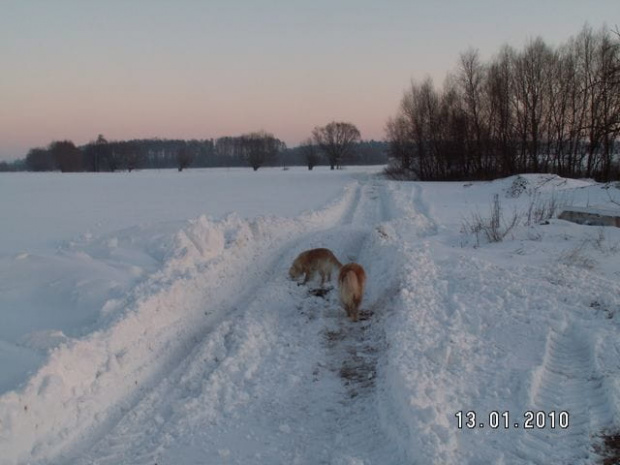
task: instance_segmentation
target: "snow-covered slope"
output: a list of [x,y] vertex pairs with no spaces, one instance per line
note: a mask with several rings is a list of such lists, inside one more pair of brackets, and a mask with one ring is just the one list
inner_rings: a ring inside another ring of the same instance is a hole
[[[19,249],[3,258],[2,313],[22,333],[18,341],[4,336],[0,354],[13,365],[36,368],[22,385],[0,396],[0,464],[388,464],[497,464],[596,463],[597,434],[620,427],[619,405],[620,229],[594,228],[556,220],[532,221],[532,211],[549,202],[614,207],[620,191],[589,182],[534,175],[482,183],[398,183],[384,180],[366,168],[332,173],[266,170],[265,179],[279,193],[261,214],[243,207],[245,199],[260,198],[261,186],[249,171],[237,175],[242,195],[226,196],[221,183],[218,211],[206,209],[186,222],[123,223],[119,229],[104,228],[66,243],[55,253],[32,253]],[[315,247],[329,247],[343,262],[356,261],[364,266],[369,277],[359,323],[348,322],[333,289],[322,297],[288,279],[287,270],[298,252]],[[518,224],[497,244],[461,231],[464,224],[487,217],[493,196],[498,193],[506,220],[520,214]],[[58,317],[31,310],[47,308]],[[21,304],[31,312],[20,316]]]

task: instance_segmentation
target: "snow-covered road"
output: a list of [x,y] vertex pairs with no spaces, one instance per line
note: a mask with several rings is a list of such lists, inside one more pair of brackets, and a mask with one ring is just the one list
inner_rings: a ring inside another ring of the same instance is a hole
[[[83,439],[71,452],[64,452],[61,461],[68,463],[134,464],[175,463],[183,456],[183,463],[258,463],[281,464],[358,463],[401,464],[404,459],[381,428],[377,411],[375,381],[377,360],[382,357],[385,344],[380,314],[390,298],[385,292],[370,284],[364,306],[368,319],[358,325],[347,323],[338,304],[335,291],[323,298],[312,295],[306,288],[288,280],[286,271],[298,252],[312,247],[329,246],[343,260],[365,261],[375,226],[390,218],[384,207],[389,193],[383,183],[364,180],[354,187],[340,218],[310,233],[303,231],[275,247],[260,250],[227,287],[232,291],[226,302],[225,316],[188,341],[182,342],[184,352],[170,372],[162,373],[121,416],[92,437]],[[211,304],[200,302],[202,313],[213,314],[218,312]]]

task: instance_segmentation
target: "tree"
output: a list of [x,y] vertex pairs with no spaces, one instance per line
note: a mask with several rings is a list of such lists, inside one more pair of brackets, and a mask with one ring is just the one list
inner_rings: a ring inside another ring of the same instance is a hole
[[191,165],[194,157],[192,152],[189,147],[184,143],[177,151],[177,157],[178,171],[181,172],[185,168]]
[[98,172],[106,168],[110,155],[110,147],[107,140],[105,139],[103,135],[99,134],[96,141],[92,141],[84,147],[83,151],[84,153],[84,170]]
[[130,172],[140,167],[143,159],[142,152],[140,145],[133,141],[127,141],[120,144],[121,162],[121,166],[125,168],[129,172]]
[[83,160],[82,153],[69,139],[64,141],[59,141],[53,142],[50,146],[50,151],[57,167],[63,172],[78,172],[83,170]]
[[620,177],[620,165],[617,153],[620,131],[620,31],[603,30],[596,34],[588,26],[561,48],[551,48],[540,38],[531,41],[519,52],[505,45],[489,64],[481,63],[477,51],[471,50],[461,54],[458,70],[445,80],[443,91],[437,93],[429,80],[419,84],[413,83],[405,93],[397,115],[388,121],[386,129],[392,159],[398,159],[402,170],[413,169],[421,179],[480,179],[526,172],[553,172],[565,176],[586,176],[605,181]]
[[95,149],[94,156],[94,161],[93,170],[96,172],[100,171],[100,167],[101,163],[105,162],[110,155],[110,151],[109,149],[108,142],[102,134],[99,134],[97,139],[94,145]]
[[491,152],[496,160],[495,169],[496,173],[506,176],[515,171],[514,116],[512,109],[512,96],[513,92],[512,79],[512,63],[515,52],[511,47],[504,46],[497,57],[493,61],[488,69],[485,91],[488,96],[489,106],[489,119],[488,123],[492,147]]
[[55,169],[54,160],[50,151],[42,148],[32,148],[28,153],[26,159],[26,165],[28,170],[37,172],[42,171],[51,171]]
[[390,158],[396,162],[396,169],[402,174],[411,174],[414,170],[414,142],[412,138],[406,118],[401,114],[394,118],[390,118],[386,124],[386,132],[388,144],[388,154]]
[[527,45],[524,51],[516,57],[514,76],[516,80],[515,92],[515,100],[518,111],[517,123],[519,127],[522,144],[522,156],[520,169],[523,171],[530,170],[537,172],[546,168],[546,160],[541,167],[541,156],[541,150],[546,134],[545,121],[547,121],[548,107],[547,95],[545,91],[546,83],[553,72],[551,68],[553,54],[550,49],[541,38],[536,38]]
[[597,127],[596,134],[600,141],[601,163],[599,178],[605,181],[611,180],[615,141],[620,134],[620,42],[614,42],[608,31],[600,31],[596,60],[596,71],[597,99],[595,107],[597,111],[596,123]]
[[319,151],[317,147],[311,138],[309,138],[302,142],[300,149],[302,156],[305,161],[307,165],[309,170],[312,170],[314,166],[316,166],[320,160]]
[[351,123],[345,122],[336,122],[334,121],[322,127],[315,127],[312,134],[315,142],[327,156],[332,170],[336,167],[340,168],[343,160],[347,157],[352,156],[354,144],[361,139],[360,133],[356,126]]
[[267,162],[272,162],[280,151],[286,148],[285,144],[272,134],[261,131],[244,135],[240,137],[240,148],[243,157],[250,166],[256,171]]
[[478,50],[471,49],[460,55],[460,66],[458,79],[464,102],[463,108],[465,112],[465,121],[467,124],[468,139],[473,142],[469,148],[469,152],[475,164],[475,171],[483,175],[488,171],[487,161],[485,159],[488,153],[484,144],[487,139],[486,133],[485,120],[488,121],[484,114],[484,83],[486,80],[486,70],[479,58]]
[[114,141],[108,143],[108,147],[106,159],[106,167],[108,171],[114,172],[122,168],[123,160],[123,142]]

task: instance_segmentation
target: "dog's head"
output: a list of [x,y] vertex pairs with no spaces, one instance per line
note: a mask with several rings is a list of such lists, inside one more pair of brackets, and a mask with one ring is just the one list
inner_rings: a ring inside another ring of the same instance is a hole
[[296,263],[295,263],[290,267],[289,272],[289,274],[290,278],[294,280],[300,277],[303,272],[300,266]]

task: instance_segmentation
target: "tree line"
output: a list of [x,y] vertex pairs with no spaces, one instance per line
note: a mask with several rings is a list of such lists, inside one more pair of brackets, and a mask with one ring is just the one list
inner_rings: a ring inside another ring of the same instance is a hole
[[420,83],[413,82],[403,96],[397,114],[387,122],[386,130],[390,156],[395,160],[396,172],[426,180],[487,179],[527,172],[549,172],[568,177],[586,177],[606,181],[620,178],[620,169],[618,140],[620,133],[620,32],[603,29],[596,32],[586,25],[579,34],[554,49],[539,38],[532,40],[520,51],[506,45],[488,62],[483,62],[475,49],[461,53],[457,70],[447,76],[443,88],[437,89],[430,78]]
[[31,171],[92,172],[112,172],[122,170],[176,168],[180,171],[191,166],[202,167],[237,166],[252,166],[255,170],[274,159],[280,151],[286,148],[284,143],[271,134],[263,132],[257,132],[235,137],[224,137],[217,139],[190,140],[174,139],[140,139],[125,141],[107,141],[103,135],[99,135],[97,139],[81,147],[68,140],[52,142],[47,148],[34,148],[29,151],[25,160],[26,168]]
[[180,171],[190,167],[234,167],[249,166],[256,170],[263,166],[278,166],[305,165],[311,170],[314,166],[325,163],[333,169],[341,167],[343,163],[356,164],[385,164],[387,160],[387,143],[361,140],[360,131],[350,122],[332,122],[322,127],[316,127],[309,138],[298,147],[288,148],[285,143],[270,133],[262,131],[236,136],[197,140],[165,139],[140,139],[125,141],[109,141],[102,135],[84,146],[78,147],[70,140],[54,141],[48,147],[31,149],[24,160],[6,166],[5,171],[27,170],[32,171],[91,172],[112,172],[122,170],[176,168]]

